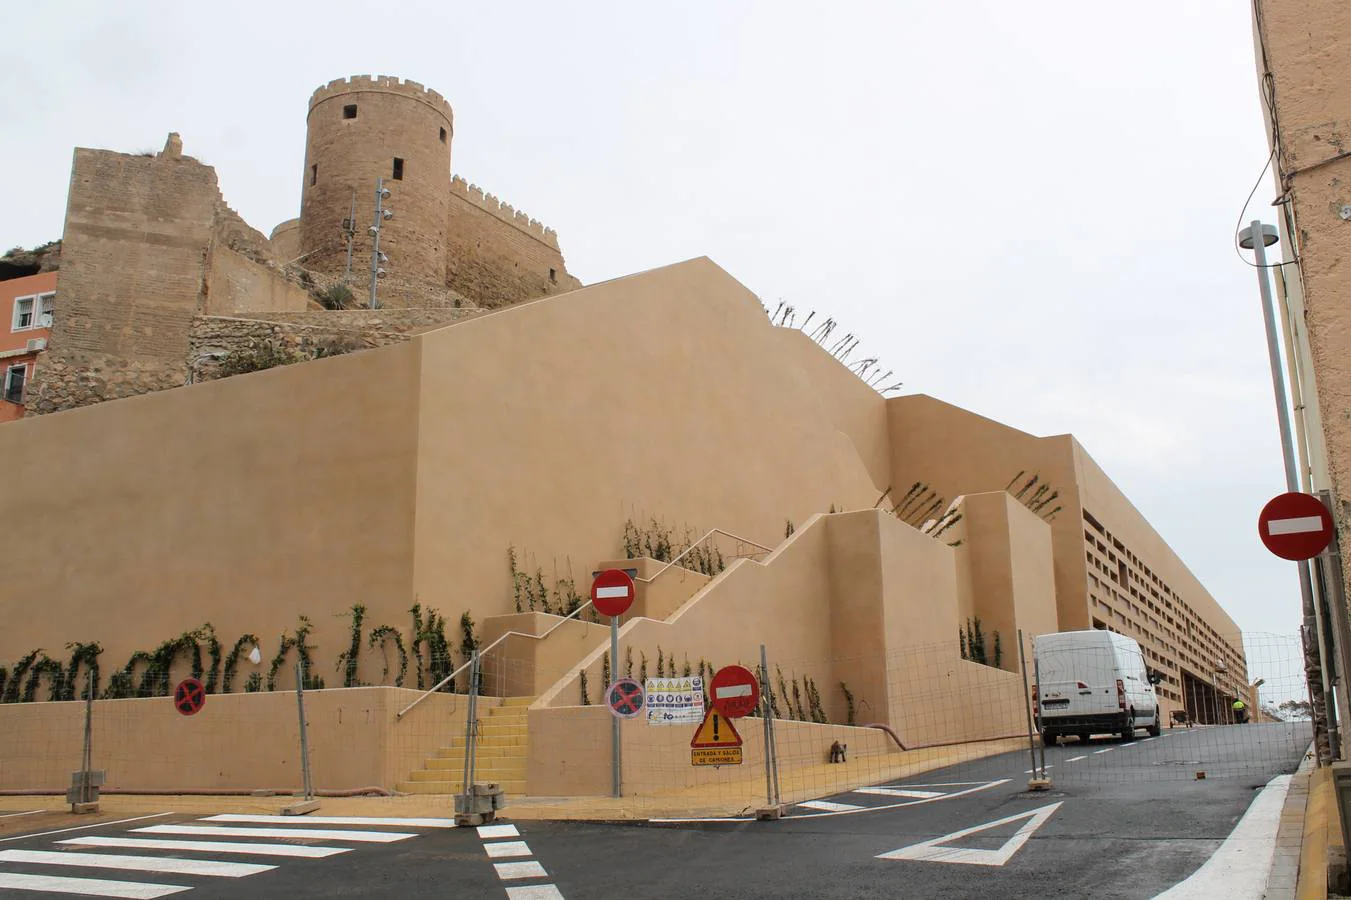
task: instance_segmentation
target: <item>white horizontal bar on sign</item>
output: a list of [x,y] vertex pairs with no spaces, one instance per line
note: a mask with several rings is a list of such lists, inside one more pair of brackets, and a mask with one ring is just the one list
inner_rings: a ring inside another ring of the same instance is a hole
[[0,888],[6,888],[47,893],[57,893],[116,898],[129,898],[133,900],[149,900],[191,890],[190,886],[182,886],[82,878],[34,875],[11,873],[0,873]]
[[1312,516],[1273,520],[1268,521],[1268,533],[1272,536],[1276,535],[1318,532],[1323,530],[1323,519],[1318,516]]
[[189,835],[198,836],[244,837],[339,840],[372,843],[388,843],[416,837],[414,833],[330,830],[322,829],[247,827],[234,828],[230,827],[175,825],[160,825],[134,829],[136,833]]
[[219,877],[243,877],[271,870],[277,867],[270,865],[204,860],[94,853],[16,850],[0,851],[0,862],[115,869]]
[[797,804],[797,806],[809,808],[829,812],[842,812],[859,810],[867,807],[857,805],[819,800],[808,801]]
[[210,841],[173,840],[89,836],[60,841],[59,843],[86,846],[131,849],[145,849],[179,851],[196,851],[216,853],[299,858],[323,858],[351,851],[349,848],[268,843],[254,843]]
[[277,815],[220,814],[204,818],[199,821],[216,822],[268,824],[273,823],[296,825],[320,824],[325,825],[349,825],[411,827],[454,828],[454,819],[432,818],[393,818],[371,817],[307,816],[301,817]]
[[865,794],[916,799],[927,799],[944,796],[943,792],[913,790],[901,788],[874,787],[856,789],[852,792]]
[[750,696],[752,692],[752,687],[748,684],[743,684],[734,686],[720,687],[716,688],[714,692],[717,699],[746,696]]
[[630,596],[630,589],[624,586],[617,586],[613,587],[601,587],[596,589],[596,599],[607,599],[624,598]]

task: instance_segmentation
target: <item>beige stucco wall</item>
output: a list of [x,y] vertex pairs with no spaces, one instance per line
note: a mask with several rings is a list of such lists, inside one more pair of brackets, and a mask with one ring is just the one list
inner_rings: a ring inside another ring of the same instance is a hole
[[[108,790],[212,790],[297,789],[302,785],[297,706],[294,691],[210,696],[202,710],[189,718],[178,713],[169,698],[96,701],[92,721],[94,768],[106,771]],[[463,734],[467,698],[436,694],[400,723],[393,714],[418,695],[413,690],[388,688],[355,688],[305,692],[312,779],[315,789],[341,791],[373,786],[389,789],[452,737]],[[64,790],[80,765],[85,704],[81,702],[10,704],[0,706],[0,790]]]
[[[9,424],[0,433],[0,454],[14,479],[0,497],[5,515],[28,509],[33,525],[10,536],[14,557],[48,562],[0,569],[0,658],[9,663],[36,646],[58,657],[69,641],[100,641],[105,675],[130,656],[210,620],[227,646],[246,631],[260,635],[270,658],[282,632],[294,628],[298,615],[310,616],[320,673],[333,685],[337,653],[347,645],[347,609],[357,602],[370,607],[367,623],[407,626],[412,588],[418,346],[407,344],[166,391]],[[367,650],[363,681],[379,677],[378,660]]]

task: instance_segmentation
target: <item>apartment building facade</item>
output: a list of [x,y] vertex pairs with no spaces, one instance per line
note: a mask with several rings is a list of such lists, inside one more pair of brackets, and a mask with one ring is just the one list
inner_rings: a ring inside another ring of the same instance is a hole
[[32,383],[42,354],[46,348],[54,312],[58,272],[53,271],[0,281],[0,322],[5,326],[0,331],[0,424],[23,417],[28,388]]

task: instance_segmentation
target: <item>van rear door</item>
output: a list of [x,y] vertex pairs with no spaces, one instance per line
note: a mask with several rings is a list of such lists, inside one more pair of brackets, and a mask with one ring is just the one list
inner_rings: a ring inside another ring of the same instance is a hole
[[1099,715],[1116,711],[1115,662],[1110,647],[1099,644],[1086,644],[1054,639],[1059,635],[1048,635],[1038,640],[1036,648],[1039,683],[1039,703],[1044,721],[1067,717]]

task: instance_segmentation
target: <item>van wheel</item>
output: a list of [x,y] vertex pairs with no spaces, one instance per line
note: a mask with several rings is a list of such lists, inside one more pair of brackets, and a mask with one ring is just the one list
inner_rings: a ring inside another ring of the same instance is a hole
[[1078,736],[1081,744],[1086,744],[1090,742],[1091,736],[1089,733],[1080,733]]
[[1054,747],[1058,745],[1058,734],[1048,730],[1042,733],[1043,746],[1050,747]]
[[1120,736],[1123,742],[1128,742],[1133,740],[1135,735],[1135,718],[1134,711],[1130,710],[1127,714]]
[[1155,715],[1153,724],[1147,729],[1149,735],[1153,737],[1159,737],[1162,733],[1161,714],[1160,709],[1156,707]]

